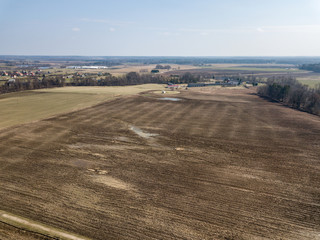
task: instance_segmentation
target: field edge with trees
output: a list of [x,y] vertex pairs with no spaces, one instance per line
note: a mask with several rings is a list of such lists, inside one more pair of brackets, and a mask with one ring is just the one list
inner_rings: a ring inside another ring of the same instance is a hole
[[292,77],[274,77],[268,79],[266,85],[258,87],[258,95],[268,98],[272,100],[280,102],[284,104],[293,108],[317,115],[320,115],[320,83],[314,88],[310,88],[307,86],[302,84]]

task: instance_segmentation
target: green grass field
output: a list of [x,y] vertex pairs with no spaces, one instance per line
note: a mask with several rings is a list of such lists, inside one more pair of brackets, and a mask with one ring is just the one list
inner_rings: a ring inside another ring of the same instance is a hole
[[303,84],[304,84],[310,87],[311,88],[315,88],[317,84],[320,84],[320,76],[318,77],[313,76],[311,77],[297,78],[297,80]]
[[117,87],[69,87],[37,90],[12,93],[0,95],[0,129],[2,128],[30,122],[50,117],[55,115],[77,110],[92,106],[97,104],[114,98],[120,96],[136,94],[144,91],[153,90],[160,90],[164,89],[164,85],[150,84],[146,84],[144,85]]
[[293,69],[279,68],[270,68],[248,67],[229,67],[225,68],[215,68],[218,70],[234,70],[243,71],[247,71],[258,72],[256,71],[263,72],[306,72],[301,70],[292,68]]

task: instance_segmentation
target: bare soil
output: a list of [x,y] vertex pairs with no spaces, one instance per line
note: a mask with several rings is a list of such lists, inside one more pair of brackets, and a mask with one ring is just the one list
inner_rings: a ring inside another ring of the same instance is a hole
[[[86,109],[0,131],[0,208],[5,211],[93,239],[320,239],[320,118],[312,115],[294,110],[259,98],[250,90],[232,90],[204,88],[198,88],[179,93],[180,101],[161,101],[160,96],[151,93],[117,99]],[[147,137],[134,131],[139,128]],[[4,234],[0,224],[0,236]]]

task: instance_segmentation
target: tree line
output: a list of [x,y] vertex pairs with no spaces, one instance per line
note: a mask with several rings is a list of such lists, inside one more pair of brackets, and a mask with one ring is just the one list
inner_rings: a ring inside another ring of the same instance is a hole
[[258,94],[263,97],[266,97],[273,100],[280,102],[293,108],[308,112],[313,114],[320,115],[320,83],[314,88],[310,88],[307,86],[302,84],[292,77],[274,77],[268,79],[266,85],[258,87]]
[[165,69],[170,70],[171,68],[171,66],[169,65],[165,65],[157,64],[155,68],[156,69]]
[[62,75],[52,76],[45,76],[41,78],[37,77],[28,77],[27,79],[21,80],[18,78],[14,80],[9,80],[4,84],[0,86],[0,93],[6,93],[27,90],[31,90],[44,88],[48,88],[70,86],[118,86],[135,85],[151,83],[157,84],[178,83],[189,83],[196,82],[200,80],[199,76],[194,75],[190,73],[186,73],[174,79],[168,76],[147,74],[139,74],[135,72],[131,72],[127,74],[122,76],[113,76],[109,74],[99,78],[92,76],[87,76],[83,77],[75,75],[73,77],[68,83]]
[[316,64],[304,64],[299,66],[300,69],[305,70],[316,72],[320,72],[320,64],[318,63]]
[[28,90],[42,89],[43,88],[61,87],[65,86],[65,79],[61,77],[50,77],[52,78],[45,77],[40,80],[39,81],[37,77],[31,77],[23,80],[17,79],[13,81],[9,80],[4,84],[0,86],[0,94],[14,92]]
[[74,76],[72,80],[68,85],[75,86],[117,86],[136,85],[150,83],[164,84],[167,83],[167,78],[161,75],[142,74],[142,75],[139,74],[135,72],[131,72],[127,74],[122,76],[117,76],[107,75],[99,79],[96,79],[96,78],[92,76],[88,76],[84,78],[79,76]]

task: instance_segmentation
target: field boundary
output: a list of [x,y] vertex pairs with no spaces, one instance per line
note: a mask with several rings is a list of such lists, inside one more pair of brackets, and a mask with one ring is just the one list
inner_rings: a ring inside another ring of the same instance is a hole
[[296,108],[285,103],[272,98],[267,96],[260,95],[256,93],[255,95],[261,98],[266,101],[270,102],[271,103],[275,103],[279,104],[279,106],[285,107],[293,110],[309,114],[313,116],[320,117],[320,115],[319,115],[315,113],[309,112],[301,108]]
[[39,222],[36,222],[27,218],[20,217],[0,210],[0,229],[8,229],[15,232],[29,236],[35,237],[39,239],[50,240],[63,240],[61,239],[70,240],[88,240],[88,238],[80,236],[79,235],[62,230],[43,224]]
[[53,237],[49,235],[38,232],[33,231],[28,229],[16,226],[0,220],[0,227],[1,229],[5,229],[16,232],[17,233],[30,236],[35,237],[41,240],[60,240],[60,238],[58,237]]

